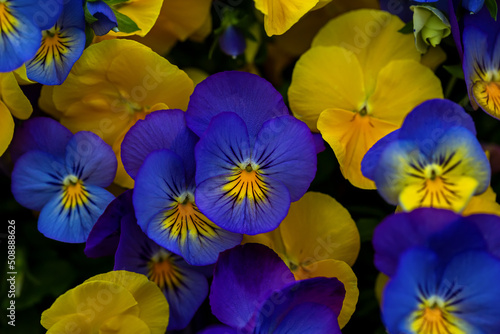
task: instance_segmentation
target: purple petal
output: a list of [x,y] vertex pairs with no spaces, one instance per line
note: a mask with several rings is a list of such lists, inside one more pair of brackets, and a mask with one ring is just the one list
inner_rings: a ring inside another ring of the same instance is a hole
[[288,284],[295,281],[293,275],[277,254],[265,246],[257,244],[246,244],[221,253],[215,267],[214,276],[209,298],[213,314],[223,323],[236,328],[253,328],[256,314],[265,300],[275,291],[279,290]]
[[186,120],[188,125],[197,135],[201,137],[207,129],[212,118],[222,112],[235,112],[241,117],[247,126],[249,135],[252,142],[265,121],[271,118],[290,114],[283,101],[282,97],[270,83],[256,75],[248,73],[236,71],[229,72],[223,72],[212,75],[196,86],[194,92],[191,97],[186,114]]

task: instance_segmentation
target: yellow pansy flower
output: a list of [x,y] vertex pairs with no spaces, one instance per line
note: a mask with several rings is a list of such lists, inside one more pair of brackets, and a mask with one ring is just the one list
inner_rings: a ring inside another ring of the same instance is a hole
[[103,41],[89,47],[75,64],[67,79],[61,86],[43,87],[39,105],[47,112],[59,119],[61,123],[73,132],[85,130],[94,132],[113,148],[119,162],[117,176],[114,181],[123,187],[133,187],[133,181],[124,170],[120,155],[120,146],[125,134],[136,121],[144,118],[150,112],[161,109],[186,109],[193,87],[193,81],[182,71],[144,45],[130,40],[117,39]]
[[47,329],[47,333],[69,333],[78,330],[79,333],[141,333],[164,334],[169,321],[169,306],[167,300],[158,286],[143,275],[126,271],[114,271],[95,276],[58,297],[51,307],[43,312],[41,318],[41,325]]
[[24,120],[29,118],[33,110],[31,104],[20,88],[13,71],[5,73],[0,73],[0,155],[2,155],[7,149],[13,137],[14,131],[14,120],[12,116]]
[[361,172],[361,160],[370,147],[381,138],[401,126],[403,119],[417,105],[426,100],[433,98],[442,98],[442,88],[439,80],[430,69],[420,63],[420,54],[415,48],[412,36],[399,33],[404,24],[398,17],[383,11],[365,9],[350,12],[330,21],[316,36],[310,49],[299,60],[294,69],[291,86],[288,93],[291,109],[295,116],[305,122],[312,131],[319,131],[332,148],[339,162],[342,173],[354,186],[366,189],[375,189],[374,182],[364,177]]
[[268,36],[277,35],[281,35],[289,29],[303,16],[311,10],[321,8],[332,0],[255,0],[255,7],[264,14],[264,26]]
[[336,277],[345,285],[346,295],[339,318],[339,324],[341,328],[348,322],[355,309],[359,293],[357,286],[357,279],[350,266],[354,264],[360,250],[360,238],[358,230],[348,211],[332,197],[321,193],[308,192],[298,201],[291,204],[288,214],[278,228],[270,232],[251,236],[244,235],[243,243],[261,243],[273,249],[284,261],[298,280],[306,279],[314,277]]

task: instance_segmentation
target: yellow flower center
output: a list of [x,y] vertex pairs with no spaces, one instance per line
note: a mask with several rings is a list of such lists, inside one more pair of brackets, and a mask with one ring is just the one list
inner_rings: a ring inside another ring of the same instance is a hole
[[180,286],[183,275],[179,268],[175,265],[174,258],[175,255],[170,254],[163,250],[161,250],[154,255],[148,264],[148,275],[149,279],[160,287],[160,289],[168,288],[169,289],[174,289]]
[[448,303],[444,302],[441,298],[433,296],[426,300],[422,301],[418,308],[411,316],[411,324],[410,326],[414,333],[421,334],[437,334],[441,333],[460,334],[466,334],[460,326],[460,322],[453,314],[455,309]]
[[77,176],[73,175],[68,175],[63,181],[63,188],[62,203],[65,209],[72,209],[78,206],[82,206],[87,203],[89,198],[89,194],[84,185],[82,180],[80,180]]
[[0,2],[0,35],[3,34],[9,34],[13,32],[18,25],[19,21],[12,14],[5,0],[1,1]]
[[255,202],[263,201],[266,197],[267,185],[258,167],[248,164],[243,168],[237,167],[232,175],[227,178],[227,183],[222,188],[226,196],[232,198],[235,202],[241,203],[246,198]]

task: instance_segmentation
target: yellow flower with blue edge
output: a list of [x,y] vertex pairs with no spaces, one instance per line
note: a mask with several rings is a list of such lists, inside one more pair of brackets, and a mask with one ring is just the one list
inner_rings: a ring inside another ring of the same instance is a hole
[[419,63],[420,55],[414,46],[413,36],[401,34],[397,31],[403,27],[403,22],[397,17],[386,12],[374,10],[359,10],[350,12],[330,21],[318,34],[313,41],[312,48],[301,57],[294,68],[291,85],[288,94],[291,108],[294,115],[308,124],[312,131],[319,131],[332,148],[339,162],[342,173],[354,186],[366,189],[374,189],[376,185],[361,174],[361,160],[370,147],[382,137],[400,127],[405,116],[418,104],[428,99],[442,97],[442,88],[439,80],[430,69]]
[[120,155],[120,145],[126,133],[137,120],[142,119],[151,111],[172,108],[185,110],[193,89],[193,82],[185,73],[147,47],[134,41],[119,39],[100,42],[89,47],[75,64],[66,81],[61,85],[51,88],[43,87],[41,98],[45,111],[59,119],[61,123],[73,132],[85,130],[94,132],[113,148],[119,162],[117,175],[115,182],[125,187],[133,187],[133,181],[124,170]]
[[58,333],[79,330],[80,333],[141,333],[164,334],[169,321],[169,304],[158,286],[143,275],[126,271],[112,271],[107,273],[96,275],[58,297],[51,307],[43,312],[41,318],[41,325],[47,329],[47,333]]
[[291,270],[297,280],[302,280],[315,277],[335,277],[343,283],[346,290],[346,294],[338,321],[341,329],[348,322],[355,309],[359,293],[357,286],[357,279],[351,268],[357,258],[360,248],[360,236],[355,223],[346,209],[333,198],[325,194],[314,192],[307,192],[299,201],[292,203],[288,214],[278,228],[270,232],[252,236],[244,235],[243,243],[261,243],[274,250]]
[[0,73],[0,155],[2,155],[7,149],[13,137],[14,131],[14,120],[12,116],[24,120],[29,118],[33,110],[31,104],[28,99],[24,94],[18,84],[13,71],[8,73]]
[[255,7],[264,14],[264,26],[268,36],[277,35],[281,35],[293,26],[303,16],[311,10],[321,8],[332,0],[255,0]]

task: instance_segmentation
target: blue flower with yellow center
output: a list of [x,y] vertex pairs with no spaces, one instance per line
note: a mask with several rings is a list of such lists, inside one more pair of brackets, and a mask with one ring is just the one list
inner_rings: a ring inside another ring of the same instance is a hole
[[26,69],[28,78],[46,85],[57,85],[64,82],[75,62],[79,59],[83,52],[86,40],[85,33],[85,22],[83,9],[81,1],[77,0],[70,0],[65,3],[61,14],[57,22],[49,29],[43,31],[41,43],[35,56],[26,63]]
[[15,136],[16,147],[22,147],[23,142],[28,143],[22,152],[16,152],[18,158],[12,174],[12,192],[16,200],[22,205],[33,210],[41,211],[38,221],[38,228],[41,233],[50,238],[60,241],[74,243],[85,242],[92,227],[108,204],[113,200],[114,196],[103,188],[110,185],[116,173],[117,162],[112,149],[93,133],[87,132],[80,132],[73,135],[66,128],[55,121],[47,118],[36,118],[27,122]]
[[241,242],[242,236],[225,230],[216,225],[203,214],[198,207],[198,199],[195,195],[195,169],[194,148],[198,138],[186,125],[183,112],[179,110],[160,110],[152,113],[132,127],[126,135],[122,145],[122,159],[125,169],[135,181],[133,200],[138,223],[149,238],[168,250],[185,258],[187,262],[193,265],[205,265],[214,263],[220,251],[233,247]]
[[188,126],[201,138],[195,149],[196,165],[196,202],[201,212],[220,227],[236,233],[253,234],[267,232],[276,228],[287,214],[291,202],[296,201],[306,192],[315,174],[316,168],[316,153],[313,137],[305,124],[290,115],[279,93],[265,80],[255,75],[241,72],[223,72],[211,76],[197,86],[190,100],[186,117]]
[[8,72],[16,69],[35,56],[42,40],[42,31],[51,28],[55,24],[59,17],[62,9],[62,1],[11,0],[0,0],[0,72]]
[[463,68],[471,103],[475,108],[479,107],[492,116],[496,118],[500,118],[500,22],[493,19],[485,6],[478,14],[466,16],[464,20],[464,29],[462,38],[464,50],[463,64]]
[[475,136],[475,128],[471,118],[461,107],[451,101],[435,99],[427,101],[416,107],[406,118],[401,128],[384,137],[369,150],[362,161],[362,172],[368,178],[374,180],[380,194],[388,202],[395,205],[399,204],[406,212],[419,207],[433,207],[450,209],[459,213],[463,210],[472,196],[483,193],[489,185],[491,172],[488,160]]

